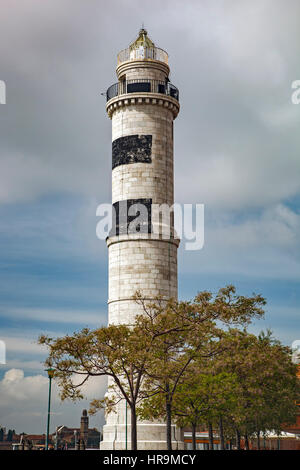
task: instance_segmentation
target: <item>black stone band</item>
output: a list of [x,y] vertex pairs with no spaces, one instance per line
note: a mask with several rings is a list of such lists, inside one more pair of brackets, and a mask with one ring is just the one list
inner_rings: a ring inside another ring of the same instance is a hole
[[130,199],[128,200],[119,201],[113,204],[114,209],[113,214],[112,228],[109,234],[110,237],[118,235],[134,233],[151,233],[151,213],[152,199]]
[[130,164],[137,163],[151,163],[152,161],[151,155],[152,145],[152,135],[131,135],[127,136],[121,137],[112,142],[112,169],[120,165]]

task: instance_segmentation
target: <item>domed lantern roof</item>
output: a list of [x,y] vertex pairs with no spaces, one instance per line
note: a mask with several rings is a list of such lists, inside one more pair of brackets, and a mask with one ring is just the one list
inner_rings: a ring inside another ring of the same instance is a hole
[[143,27],[139,32],[139,34],[137,38],[129,47],[129,55],[131,60],[134,59],[144,59],[151,58],[153,59],[155,55],[155,45],[152,40],[148,37],[147,32]]
[[132,43],[131,43],[129,47],[131,49],[129,50],[138,49],[142,47],[145,48],[155,48],[155,44],[153,42],[148,36],[148,35],[147,31],[143,28],[141,30],[140,28],[139,34],[136,40]]

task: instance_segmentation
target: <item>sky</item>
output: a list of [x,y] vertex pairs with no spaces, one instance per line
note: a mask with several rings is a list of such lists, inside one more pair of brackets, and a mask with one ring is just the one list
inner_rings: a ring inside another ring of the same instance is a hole
[[[0,105],[0,340],[6,341],[7,363],[0,366],[0,425],[20,432],[43,433],[46,428],[48,381],[43,364],[47,351],[35,343],[40,333],[61,336],[87,326],[93,328],[107,323],[107,250],[105,242],[96,238],[96,206],[111,201],[111,122],[105,113],[105,98],[100,94],[117,81],[115,73],[117,53],[134,40],[143,22],[154,43],[168,52],[172,83],[179,88],[181,109],[174,126],[175,148],[175,202],[205,204],[205,242],[202,251],[185,251],[183,243],[179,250],[179,299],[191,299],[201,290],[215,291],[228,284],[234,284],[241,295],[258,293],[267,298],[265,319],[255,322],[250,329],[256,333],[269,327],[283,343],[289,345],[300,338],[299,324],[300,302],[300,181],[299,134],[300,106],[292,103],[292,82],[300,79],[299,50],[300,2],[296,0],[213,0],[167,0],[163,1],[105,0],[2,0],[0,20],[0,79],[6,82],[6,105]],[[79,426],[82,409],[88,407],[88,399],[103,396],[106,381],[98,379],[87,387],[87,399],[77,404],[60,402],[56,385],[53,389],[51,432],[59,425]],[[90,425],[101,428],[104,416],[100,413],[90,419]]]

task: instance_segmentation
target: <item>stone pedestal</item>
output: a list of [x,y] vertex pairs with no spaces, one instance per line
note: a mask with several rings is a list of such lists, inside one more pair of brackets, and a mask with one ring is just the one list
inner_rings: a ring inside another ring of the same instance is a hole
[[[107,417],[107,423],[103,429],[104,439],[100,444],[100,450],[122,450],[126,449],[126,420],[127,422],[127,449],[131,450],[131,427],[130,410],[127,406],[127,421],[126,418],[126,405],[124,400],[118,404],[117,413],[110,413]],[[166,425],[163,423],[145,421],[137,423],[137,438],[138,450],[167,450],[166,439]],[[181,434],[181,430],[175,426],[172,426],[172,450],[183,450],[183,440]]]

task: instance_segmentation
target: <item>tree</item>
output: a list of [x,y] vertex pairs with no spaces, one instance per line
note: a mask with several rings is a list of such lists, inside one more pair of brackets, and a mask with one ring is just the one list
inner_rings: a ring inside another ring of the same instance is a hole
[[54,339],[44,335],[40,336],[39,343],[48,346],[49,350],[46,366],[56,368],[55,376],[61,391],[61,398],[75,400],[83,398],[82,388],[91,376],[108,376],[111,380],[110,389],[111,393],[109,398],[92,400],[90,412],[92,413],[103,407],[109,412],[114,411],[120,400],[125,399],[130,407],[131,415],[131,450],[137,449],[137,405],[143,399],[148,399],[159,393],[164,399],[167,425],[167,445],[171,450],[171,429],[172,403],[175,392],[189,366],[201,350],[202,357],[210,357],[220,350],[220,338],[223,334],[220,328],[215,325],[217,321],[226,324],[247,324],[253,316],[262,316],[263,312],[261,307],[265,302],[261,295],[248,298],[236,295],[233,285],[222,289],[214,296],[208,292],[199,293],[193,302],[178,302],[173,299],[166,301],[159,298],[149,305],[145,303],[140,292],[134,298],[141,306],[142,314],[137,316],[132,325],[113,325],[94,330],[84,329],[72,335]]
[[[150,332],[145,330],[142,319],[130,326],[122,325],[113,325],[94,330],[84,329],[70,336],[54,339],[44,335],[40,336],[39,343],[49,346],[49,355],[46,361],[46,366],[56,368],[55,377],[59,386],[62,400],[67,399],[77,400],[83,398],[82,387],[90,377],[101,376],[109,376],[112,382],[109,386],[111,393],[109,398],[99,399],[94,399],[91,403],[90,413],[94,413],[99,409],[105,407],[107,412],[113,412],[120,401],[125,398],[130,408],[131,414],[131,450],[137,450],[137,416],[136,411],[137,403],[148,394],[146,389],[144,377],[146,368],[153,359],[153,352],[159,337],[163,335],[180,334],[180,327],[176,324],[160,324],[160,328],[154,329]],[[157,305],[158,310],[162,308],[158,298]]]
[[[202,362],[193,364],[183,382],[178,388],[174,398],[173,408],[174,420],[179,426],[191,426],[192,430],[192,436],[193,450],[196,450],[196,430],[197,426],[218,421],[221,429],[223,416],[230,409],[234,409],[237,399],[237,388],[236,377],[232,374],[224,372],[215,375],[209,372],[209,364],[204,368]],[[223,442],[222,448],[224,448],[224,436],[222,431],[219,436]]]
[[246,447],[248,446],[248,437],[256,436],[258,449],[260,447],[260,435],[271,430],[280,431],[285,423],[291,423],[295,421],[297,411],[296,402],[299,396],[299,381],[296,374],[297,368],[291,361],[292,351],[287,347],[282,345],[279,341],[274,339],[270,331],[265,334],[261,333],[258,337],[245,331],[231,330],[232,340],[231,346],[221,356],[216,358],[216,370],[220,370],[235,374],[237,378],[239,389],[238,393],[239,399],[235,408],[226,417],[228,426],[235,430],[237,438],[237,447],[240,448],[240,436],[244,435]]
[[[151,332],[161,328],[161,324],[167,323],[170,327],[178,324],[180,335],[176,334],[160,335],[153,351],[153,360],[147,364],[145,374],[147,378],[145,382],[145,388],[152,389],[151,398],[160,393],[160,396],[144,402],[139,411],[141,417],[151,419],[162,418],[166,420],[167,436],[167,449],[172,451],[171,433],[172,407],[177,388],[184,380],[185,374],[196,358],[208,359],[220,354],[224,346],[222,339],[226,333],[219,325],[246,325],[255,317],[259,317],[263,315],[262,307],[266,300],[259,295],[255,295],[251,297],[237,296],[234,286],[227,286],[226,288],[220,289],[216,295],[206,291],[199,293],[192,302],[179,302],[171,299],[162,310],[158,310],[155,304],[147,304],[140,295],[136,298],[143,308],[144,314],[138,319],[143,322],[144,331]],[[157,407],[152,407],[155,401]],[[164,409],[162,409],[161,403],[164,403]]]
[[271,330],[266,333],[262,332],[258,337],[256,346],[258,354],[260,358],[255,365],[255,373],[257,389],[261,396],[261,401],[264,405],[259,407],[253,405],[253,420],[252,425],[255,429],[257,440],[257,447],[260,448],[260,435],[273,430],[279,435],[285,425],[294,424],[296,420],[297,412],[297,405],[300,395],[299,379],[297,377],[297,365],[292,363],[292,352],[290,348],[283,345],[273,337]]
[[60,395],[63,400],[67,398],[74,400],[83,398],[82,387],[90,377],[101,376],[109,376],[112,380],[110,387],[112,394],[110,398],[96,399],[91,403],[91,413],[95,412],[98,408],[106,407],[107,412],[113,411],[118,402],[122,399],[126,399],[131,411],[131,449],[135,450],[137,446],[136,423],[136,404],[139,399],[144,371],[144,365],[148,358],[149,347],[140,335],[138,330],[124,325],[113,325],[94,330],[84,329],[72,336],[55,339],[44,336],[39,337],[39,343],[48,345],[49,350],[49,356],[46,362],[47,366],[55,367],[55,377],[61,390]]

